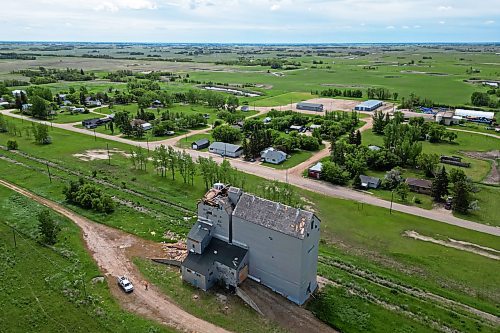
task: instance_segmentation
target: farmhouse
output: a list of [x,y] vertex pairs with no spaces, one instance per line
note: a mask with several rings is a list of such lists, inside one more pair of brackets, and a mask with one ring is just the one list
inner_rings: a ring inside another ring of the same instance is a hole
[[243,153],[243,149],[241,146],[228,143],[220,142],[213,142],[209,147],[209,152],[217,154],[222,156],[235,157],[233,158],[239,157]]
[[355,106],[354,110],[359,111],[373,111],[382,106],[383,105],[382,101],[374,100],[368,100],[364,102]]
[[431,194],[432,183],[431,181],[422,179],[411,178],[407,178],[406,181],[411,191],[419,193],[427,194]]
[[229,288],[235,288],[249,276],[298,304],[303,304],[317,287],[316,275],[320,227],[320,220],[311,212],[287,206],[246,193],[238,188],[215,184],[214,188],[208,191],[198,205],[198,220],[189,233],[187,241],[188,254],[181,267],[182,279],[206,291],[218,281]]
[[157,100],[154,100],[151,104],[151,108],[158,108],[163,107],[163,103],[162,105],[161,101]]
[[271,122],[272,118],[270,117],[265,117],[263,120],[264,123],[266,124]]
[[13,97],[15,97],[23,95],[23,94],[26,95],[26,91],[24,90],[13,90],[12,93]]
[[322,112],[324,107],[323,104],[311,103],[303,102],[299,102],[296,107],[297,109],[302,110],[314,111],[318,112]]
[[435,120],[436,122],[447,126],[452,125],[459,124],[462,119],[462,117],[460,116],[456,116],[454,111],[441,111],[435,114]]
[[209,147],[210,143],[211,142],[207,139],[206,138],[195,141],[191,145],[192,149],[194,150],[198,150],[203,149]]
[[311,178],[320,179],[321,175],[322,168],[322,164],[323,163],[319,162],[318,163],[308,169],[308,176]]
[[379,178],[367,176],[365,175],[361,175],[360,174],[359,179],[360,177],[361,187],[368,189],[370,188],[375,189],[379,187],[381,182],[381,181]]
[[282,151],[276,149],[272,147],[268,147],[270,148],[267,148],[261,152],[261,158],[263,162],[265,162],[273,164],[279,164],[285,161],[287,157],[287,154]]
[[102,105],[101,101],[96,99],[97,100],[92,99],[91,97],[87,97],[85,100],[85,105],[90,106],[100,106]]
[[305,131],[305,127],[304,126],[296,125],[291,125],[289,129],[291,130],[289,131],[294,131],[303,132]]
[[101,124],[99,118],[92,118],[94,119],[90,119],[84,120],[82,122],[82,126],[83,126],[88,129],[92,129],[95,128]]

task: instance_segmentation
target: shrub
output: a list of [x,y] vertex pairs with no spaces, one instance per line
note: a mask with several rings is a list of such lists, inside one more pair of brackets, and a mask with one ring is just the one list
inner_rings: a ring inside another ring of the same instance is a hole
[[115,207],[113,201],[110,196],[102,193],[101,189],[94,185],[87,183],[81,178],[78,182],[72,181],[63,189],[63,193],[66,197],[66,200],[71,203],[86,209],[92,209],[96,211],[108,214],[113,212]]
[[10,150],[16,150],[18,149],[18,145],[17,141],[13,140],[8,140],[7,143],[7,149]]

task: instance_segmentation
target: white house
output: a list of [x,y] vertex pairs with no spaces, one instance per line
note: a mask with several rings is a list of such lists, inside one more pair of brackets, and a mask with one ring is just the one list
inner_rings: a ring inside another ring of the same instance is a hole
[[268,147],[270,148],[267,148],[261,152],[261,158],[263,162],[265,162],[273,164],[279,164],[285,161],[287,157],[287,154],[282,151],[276,149],[272,147]]
[[241,146],[228,143],[220,142],[213,142],[209,147],[209,152],[217,154],[223,156],[233,157],[237,157],[241,156],[243,152],[243,148]]

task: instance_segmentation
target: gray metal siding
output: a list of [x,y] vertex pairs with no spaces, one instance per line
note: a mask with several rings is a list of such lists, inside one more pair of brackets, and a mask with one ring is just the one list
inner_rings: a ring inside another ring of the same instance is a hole
[[208,205],[204,205],[202,201],[198,205],[198,216],[203,217],[209,219],[213,223],[212,236],[220,239],[225,241],[229,241],[229,219],[230,217],[226,211],[226,210],[214,207]]
[[300,304],[305,301],[301,291],[302,285],[306,284],[306,289],[309,282],[302,281],[302,276],[308,276],[311,274],[302,272],[303,245],[300,239],[244,221],[237,217],[233,217],[233,243],[240,245],[249,244],[249,274],[260,279],[263,284],[291,299],[293,301]]

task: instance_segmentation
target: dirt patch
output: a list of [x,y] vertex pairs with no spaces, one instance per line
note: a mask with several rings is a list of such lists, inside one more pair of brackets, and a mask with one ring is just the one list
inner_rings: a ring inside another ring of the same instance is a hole
[[408,70],[404,70],[400,72],[402,73],[417,74],[422,74],[434,76],[448,76],[451,75],[446,73],[430,72],[416,71]]
[[274,292],[268,288],[250,279],[247,279],[239,286],[257,306],[262,312],[266,318],[277,322],[288,331],[299,333],[305,332],[332,333],[336,331],[318,319],[309,311],[302,307],[298,306],[290,301]]
[[273,88],[273,85],[269,84],[256,84],[255,87],[258,88],[269,90]]
[[[108,155],[108,151],[104,149],[96,149],[92,150],[88,150],[83,153],[79,153],[71,155],[81,160],[86,162],[90,161],[99,160],[105,160],[109,158]],[[115,148],[109,151],[109,156],[113,156],[115,154],[120,154],[127,157],[130,155],[122,151]]]
[[406,231],[402,234],[406,237],[433,243],[460,250],[469,252],[483,256],[491,259],[500,260],[500,251],[487,247],[463,241],[456,240],[449,238],[445,240],[436,239],[431,237],[422,235],[415,231]]
[[492,165],[491,169],[489,173],[482,182],[486,184],[500,185],[500,174],[498,161],[500,157],[500,150],[493,150],[495,151],[483,152],[460,152],[465,155],[472,158],[492,161]]

